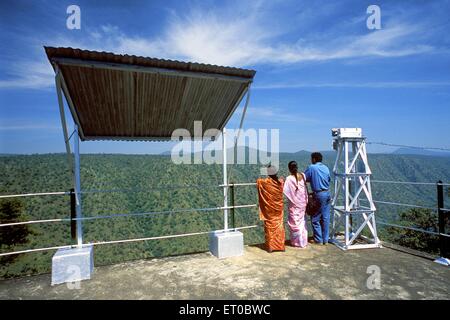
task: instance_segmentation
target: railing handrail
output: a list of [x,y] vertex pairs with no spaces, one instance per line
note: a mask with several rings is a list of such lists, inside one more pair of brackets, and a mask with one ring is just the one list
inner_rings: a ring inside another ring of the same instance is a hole
[[[79,218],[62,218],[35,220],[17,222],[0,224],[0,227],[35,224],[39,223],[60,222],[68,222],[101,219],[136,216],[143,216],[159,214],[164,214],[205,211],[214,211],[234,209],[256,207],[256,204],[248,204],[244,205],[220,206],[214,207],[204,208],[179,209],[160,211],[105,215],[101,216],[86,216]],[[89,243],[85,245],[99,245],[130,242],[145,241],[157,239],[164,239],[197,235],[205,234],[209,234],[213,232],[219,232],[224,230],[216,230],[212,231],[191,233],[152,237],[139,238],[105,241]],[[61,249],[67,249],[76,247],[76,245],[64,245],[60,246],[56,246],[40,248],[22,250],[3,253],[0,253],[0,257],[12,255]],[[72,195],[73,191],[68,192],[56,192],[34,193],[7,195],[0,196],[0,198],[35,196],[64,195]],[[225,186],[236,186],[251,185],[255,183],[236,183],[238,184],[218,185],[180,185],[174,187],[183,188],[188,188],[197,187],[195,188],[216,187],[222,188]],[[229,230],[239,230],[257,227],[257,225],[230,228]],[[172,186],[161,186],[151,189],[165,189],[170,187],[174,188],[173,184]],[[86,190],[81,193],[98,192],[101,190]],[[119,191],[118,189],[113,191]]]
[[160,214],[183,213],[187,212],[210,211],[218,211],[228,209],[234,209],[256,207],[256,204],[248,204],[223,207],[225,206],[220,207],[198,208],[182,209],[166,210],[162,211],[142,212],[131,213],[117,214],[94,216],[86,216],[79,218],[59,218],[51,219],[33,220],[17,222],[0,224],[0,227],[4,227],[20,225],[24,225],[41,223],[56,222],[65,222],[78,221],[93,220],[113,218],[135,216],[142,216]]
[[[122,192],[144,192],[154,190],[174,189],[191,188],[219,188],[235,186],[249,186],[256,185],[255,181],[248,183],[233,183],[214,185],[173,185],[161,186],[145,188],[134,188],[112,189],[89,189],[80,191],[82,194],[95,193]],[[64,195],[69,195],[72,193],[69,191],[58,191],[54,192],[31,193],[17,194],[12,194],[0,195],[0,199],[5,198],[36,196]],[[430,182],[423,182],[401,181],[377,180],[370,180],[375,183],[398,184],[423,185],[432,185],[434,186],[439,185],[446,186],[450,186],[450,183]]]
[[450,234],[441,233],[427,230],[422,229],[413,227],[400,225],[391,223],[388,223],[384,221],[377,220],[377,224],[379,224],[400,228],[406,229],[419,232],[430,234],[438,236],[450,237]]
[[16,194],[2,195],[0,195],[0,199],[5,198],[27,197],[32,196],[40,196],[59,195],[70,195],[71,192],[68,192],[62,191],[60,192],[53,192],[35,193]]
[[[105,241],[100,241],[82,244],[86,246],[93,245],[91,246],[100,245],[125,243],[154,240],[175,238],[182,237],[211,234],[217,232],[226,231],[224,230],[214,230],[210,231],[191,233],[179,234],[173,235],[161,236],[138,238],[128,239]],[[64,245],[62,246],[57,246],[41,248],[23,250],[4,253],[0,253],[0,257],[20,254],[27,253],[45,251],[61,249],[77,248],[77,245]],[[233,228],[229,230],[240,230],[254,228],[258,227],[258,225],[252,225],[248,226]]]
[[396,184],[400,184],[419,185],[430,185],[435,186],[439,185],[446,186],[450,186],[450,183],[431,182],[420,182],[402,181],[398,181],[380,180],[371,180],[371,182],[377,183]]
[[[256,207],[257,204],[222,206],[206,208],[180,209],[169,210],[149,212],[143,212],[97,216],[92,216],[77,218],[62,218],[35,220],[0,224],[0,227],[55,222],[66,222],[113,218],[122,217],[142,216],[158,214],[166,214],[187,212],[210,211],[224,210],[242,208]],[[111,192],[144,192],[154,190],[192,188],[217,188],[241,186],[253,186],[257,183],[251,182],[249,183],[232,183],[216,185],[172,185],[152,187],[153,188],[116,189],[104,190],[100,189],[82,190],[81,194]],[[91,243],[93,245],[108,244],[126,242],[142,241],[154,239],[161,239],[174,237],[178,237],[215,232],[220,230],[197,233],[163,236],[120,240],[116,240]],[[0,199],[5,198],[40,196],[67,195],[71,195],[74,191],[62,191],[58,192],[27,193],[23,194],[0,195]],[[445,183],[437,182],[433,183],[429,182],[388,181],[378,180],[372,180],[372,182],[379,183],[444,186],[450,186],[450,183]],[[377,221],[377,223],[394,227],[407,229],[439,236],[450,237],[450,235],[443,233],[430,231],[381,221]],[[385,201],[376,200],[373,202],[382,204],[420,208],[432,210],[440,210],[450,212],[449,208],[439,208]],[[4,256],[14,254],[42,251],[73,247],[71,244],[64,246],[59,246],[24,250],[6,253],[1,253],[0,256]],[[255,226],[246,226],[238,228],[231,228],[236,230],[246,228],[257,227]]]
[[[219,188],[235,186],[247,186],[256,185],[256,183],[234,183],[214,185],[170,185],[145,188],[133,188],[111,189],[87,189],[80,192],[81,194],[100,193],[127,192],[145,192],[153,190],[175,189],[192,188]],[[39,196],[62,195],[69,195],[72,193],[69,191],[58,191],[54,192],[29,193],[19,194],[12,194],[0,195],[0,199],[5,198],[25,197],[34,196]]]

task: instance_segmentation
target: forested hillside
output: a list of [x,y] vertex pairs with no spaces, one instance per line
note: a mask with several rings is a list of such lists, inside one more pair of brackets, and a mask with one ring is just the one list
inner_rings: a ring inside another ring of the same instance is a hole
[[[101,189],[109,192],[83,194],[83,215],[87,217],[125,213],[154,212],[183,209],[214,207],[223,205],[223,189],[216,187],[223,182],[221,165],[174,165],[168,155],[93,155],[87,154],[81,156],[82,189],[86,191]],[[85,242],[125,239],[214,230],[223,228],[222,211],[165,213],[142,216],[84,221]],[[0,157],[0,194],[55,191],[67,191],[72,187],[66,154],[27,155],[6,155]],[[375,179],[424,182],[450,181],[450,158],[413,155],[391,155],[373,154],[369,159]],[[166,239],[126,244],[114,244],[95,247],[95,265],[101,265],[132,259],[166,256],[208,250],[208,236],[194,236],[174,239]],[[15,220],[66,218],[70,216],[69,196],[57,196],[22,198],[11,204],[5,200],[1,201],[4,212],[0,212],[3,223],[13,216]],[[29,225],[24,241],[4,240],[0,248],[2,252],[32,248],[71,244],[69,223],[64,222]],[[374,199],[432,206],[436,206],[436,186],[408,186],[373,183]],[[0,278],[49,271],[54,251],[19,255],[1,259]],[[231,174],[231,182],[254,182],[259,175],[259,165],[234,165]],[[287,163],[291,160],[297,160],[300,168],[306,168],[309,162],[309,152],[299,152],[291,154],[280,154],[281,175],[287,175]],[[378,217],[386,221],[397,221],[408,217],[404,208],[378,205]],[[257,209],[236,209],[236,226],[259,224]],[[253,204],[257,202],[255,186],[236,187],[236,204]],[[263,228],[244,230],[246,244],[263,243]],[[325,152],[325,162],[331,167],[335,156],[334,152]],[[398,236],[395,231],[382,229],[380,233],[384,238]],[[430,222],[437,221],[436,214],[429,212]],[[4,236],[9,229],[0,228]],[[8,215],[10,210],[19,214]],[[180,186],[192,186],[187,189]]]

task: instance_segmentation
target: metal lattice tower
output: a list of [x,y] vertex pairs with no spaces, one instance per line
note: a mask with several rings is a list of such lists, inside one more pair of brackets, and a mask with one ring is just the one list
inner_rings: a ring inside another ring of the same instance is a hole
[[[362,130],[359,128],[341,128],[332,130],[333,136],[333,148],[338,151],[333,171],[334,177],[334,196],[332,200],[332,212],[333,210],[331,233],[331,241],[343,250],[353,249],[376,248],[381,247],[377,234],[375,215],[376,209],[372,197],[370,178],[371,172],[368,162],[366,147],[366,138],[362,136]],[[342,238],[342,226],[344,230]],[[365,235],[362,231],[368,231]]]

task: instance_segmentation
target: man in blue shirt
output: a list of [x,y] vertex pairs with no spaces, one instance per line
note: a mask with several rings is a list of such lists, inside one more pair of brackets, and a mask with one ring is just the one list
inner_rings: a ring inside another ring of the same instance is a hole
[[322,154],[317,152],[311,154],[311,159],[312,165],[309,166],[305,172],[306,180],[310,185],[315,198],[320,202],[320,207],[318,212],[311,217],[311,221],[313,230],[313,238],[315,243],[326,245],[329,239],[329,227],[331,203],[331,197],[329,189],[331,180],[330,176],[330,172],[327,166],[322,163]]

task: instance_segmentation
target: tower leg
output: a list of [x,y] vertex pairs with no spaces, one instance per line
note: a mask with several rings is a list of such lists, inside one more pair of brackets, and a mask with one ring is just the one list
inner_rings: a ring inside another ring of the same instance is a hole
[[[376,208],[372,199],[370,180],[371,171],[368,164],[364,138],[361,133],[359,136],[351,137],[337,137],[334,144],[337,148],[337,156],[333,170],[335,181],[335,188],[332,206],[333,210],[332,227],[332,241],[340,248],[345,250],[354,249],[377,248],[381,246],[378,238],[375,217]],[[372,237],[368,237],[362,234],[364,230],[368,230]],[[343,235],[339,235],[339,227],[343,228]],[[369,203],[369,206],[361,205],[362,201]],[[339,129],[344,131],[348,129]]]

